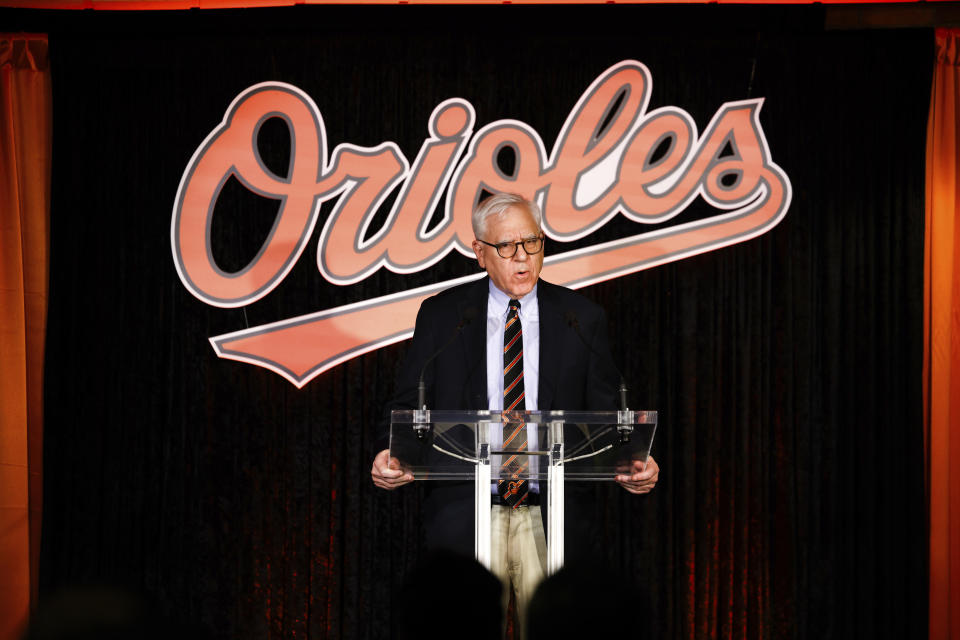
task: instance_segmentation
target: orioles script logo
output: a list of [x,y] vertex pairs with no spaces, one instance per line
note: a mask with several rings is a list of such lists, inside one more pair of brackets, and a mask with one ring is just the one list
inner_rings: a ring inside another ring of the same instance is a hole
[[[172,254],[180,279],[194,296],[215,307],[236,307],[255,302],[276,287],[299,259],[312,236],[323,201],[337,200],[318,237],[317,268],[326,280],[342,286],[357,283],[383,267],[400,274],[426,269],[454,250],[472,258],[471,212],[484,191],[512,191],[538,201],[543,210],[545,235],[560,243],[585,237],[619,214],[641,224],[661,223],[675,217],[700,195],[718,214],[568,252],[553,252],[545,258],[542,274],[547,281],[578,288],[753,238],[773,228],[785,215],[791,199],[791,182],[773,161],[758,118],[763,98],[725,102],[700,135],[690,114],[674,106],[647,111],[652,78],[643,63],[627,59],[599,75],[573,107],[549,153],[537,131],[517,120],[494,121],[474,132],[475,113],[471,103],[455,97],[438,104],[427,121],[428,135],[412,165],[393,141],[369,148],[341,143],[329,154],[322,115],[310,97],[294,86],[273,81],[252,86],[233,99],[223,119],[193,154],[178,189],[171,225]],[[410,337],[421,301],[444,288],[483,276],[477,274],[209,338],[218,356],[267,367],[300,387],[321,373],[353,357]],[[256,257],[242,270],[228,274],[217,266],[210,248],[210,223],[220,190],[232,175],[251,191],[280,202],[274,224]],[[257,139],[261,125],[269,118],[283,118],[291,136],[290,164],[285,177],[269,170],[258,153]],[[368,227],[387,196],[399,187],[399,194],[380,230]],[[507,175],[496,159],[507,146],[515,152],[515,171]],[[428,228],[442,194],[446,195],[442,221]]]

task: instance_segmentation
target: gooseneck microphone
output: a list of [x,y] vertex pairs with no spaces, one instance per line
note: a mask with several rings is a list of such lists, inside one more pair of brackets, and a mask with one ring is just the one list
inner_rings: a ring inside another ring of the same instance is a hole
[[[611,362],[620,379],[618,390],[621,417],[618,426],[621,438],[621,442],[628,442],[630,434],[633,429],[632,425],[626,423],[623,414],[629,411],[627,404],[627,398],[628,390],[623,376],[619,369]],[[590,352],[599,357],[604,357],[596,351],[593,346],[585,338],[582,333],[576,313],[572,310],[568,310],[565,315],[566,322],[575,332],[581,341],[587,348]]]
[[[583,344],[595,355],[603,358],[585,338],[582,333],[576,313],[572,310],[568,310],[565,315],[566,322],[575,332]],[[619,370],[614,363],[614,368],[620,378],[620,382],[618,390],[621,411],[627,411],[627,395],[628,391],[624,378]]]
[[426,370],[430,363],[449,347],[455,339],[459,336],[463,329],[471,323],[478,314],[478,310],[476,306],[468,306],[463,312],[458,323],[447,341],[428,358],[421,369],[418,381],[418,391],[417,410],[426,410],[426,387],[424,379]]

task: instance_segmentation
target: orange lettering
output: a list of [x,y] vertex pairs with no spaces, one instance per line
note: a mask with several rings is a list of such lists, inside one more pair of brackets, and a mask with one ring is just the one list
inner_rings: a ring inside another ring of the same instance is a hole
[[558,138],[554,152],[555,160],[549,172],[549,186],[544,204],[545,225],[551,238],[568,241],[583,237],[597,228],[615,214],[619,196],[614,172],[618,151],[645,109],[649,98],[649,71],[639,63],[626,62],[616,66],[600,77],[588,88],[571,112]]
[[[223,119],[194,153],[180,182],[171,223],[172,253],[181,280],[195,296],[214,306],[233,307],[251,303],[270,292],[289,272],[314,231],[322,202],[338,198],[319,235],[317,263],[321,275],[334,284],[352,285],[384,267],[400,274],[428,268],[454,249],[471,257],[471,213],[485,191],[512,191],[542,203],[545,231],[553,240],[570,241],[592,233],[619,212],[639,224],[661,223],[681,213],[697,195],[720,211],[715,215],[546,256],[542,276],[575,289],[753,238],[772,228],[784,217],[791,200],[791,182],[772,159],[759,119],[762,98],[723,103],[699,138],[693,119],[683,109],[669,106],[646,112],[652,83],[649,70],[639,62],[627,59],[598,76],[572,108],[549,156],[538,132],[519,120],[499,120],[474,131],[474,108],[464,99],[452,98],[437,105],[427,122],[428,133],[412,166],[392,141],[367,149],[343,142],[335,148],[328,166],[324,124],[316,105],[300,89],[279,83],[265,83],[248,88],[232,102]],[[299,386],[344,360],[410,336],[419,303],[427,296],[454,284],[481,277],[477,274],[211,338],[217,355],[270,368]],[[224,273],[211,256],[208,228],[220,190],[231,175],[254,192],[279,201],[275,223],[256,258],[237,273]],[[286,121],[293,142],[288,176],[277,176],[264,166],[256,148],[260,124],[274,116]],[[398,197],[380,229],[369,228],[387,197],[399,188]],[[513,170],[505,171],[499,157],[506,147],[514,153]],[[430,225],[444,190],[447,202],[441,219]]]
[[[238,96],[228,110],[222,123],[208,137],[194,155],[183,176],[174,208],[171,232],[174,262],[182,281],[194,295],[212,306],[233,307],[249,304],[264,296],[282,281],[302,252],[312,232],[318,212],[317,183],[325,154],[323,125],[315,106],[305,94],[289,86],[268,83],[252,87]],[[259,253],[248,266],[235,273],[226,273],[217,266],[210,252],[209,227],[215,203],[223,185],[231,175],[236,176],[248,189],[281,202],[275,222]],[[263,165],[256,148],[256,137],[260,126],[268,117],[281,117],[287,122],[297,154],[291,159],[290,176],[277,176]]]

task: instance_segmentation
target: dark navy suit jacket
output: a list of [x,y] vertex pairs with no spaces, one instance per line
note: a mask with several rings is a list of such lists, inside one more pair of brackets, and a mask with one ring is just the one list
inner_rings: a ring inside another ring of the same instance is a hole
[[[423,302],[418,314],[413,340],[400,371],[396,395],[389,409],[415,409],[419,376],[425,362],[447,342],[454,338],[426,368],[427,405],[430,409],[479,410],[488,408],[486,384],[486,317],[489,288],[488,277],[443,291]],[[615,410],[618,375],[610,354],[605,314],[599,306],[572,290],[540,280],[537,291],[540,325],[540,362],[538,388],[538,410]],[[426,482],[424,510],[427,545],[432,548],[448,548],[467,555],[473,555],[474,508],[472,483]],[[600,514],[595,513],[597,501],[590,498],[594,483],[568,483],[566,488],[565,551],[567,562],[590,558],[597,550],[598,538],[594,526]],[[458,333],[457,326],[470,318]],[[579,337],[574,327],[574,319],[580,330]]]

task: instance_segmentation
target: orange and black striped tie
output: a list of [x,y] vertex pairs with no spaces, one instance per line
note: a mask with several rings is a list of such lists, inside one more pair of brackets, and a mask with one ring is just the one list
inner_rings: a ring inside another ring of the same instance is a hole
[[[509,304],[504,333],[503,363],[504,375],[504,388],[503,407],[505,412],[525,410],[525,405],[522,328],[519,314],[520,302],[512,299]],[[521,505],[527,496],[529,488],[526,480],[520,477],[527,466],[525,458],[510,454],[502,463],[498,492],[505,503],[514,508]],[[525,450],[527,445],[526,426],[524,420],[514,421],[505,418],[503,451],[518,451]]]

